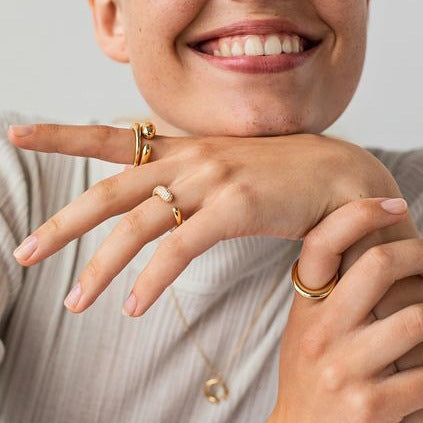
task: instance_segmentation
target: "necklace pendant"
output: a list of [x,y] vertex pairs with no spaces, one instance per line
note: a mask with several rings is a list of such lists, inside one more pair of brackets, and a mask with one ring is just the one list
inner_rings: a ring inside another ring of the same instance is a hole
[[223,400],[228,400],[229,390],[223,379],[217,376],[218,377],[213,377],[209,379],[205,382],[204,389],[204,393],[207,398],[211,403],[216,404],[220,403]]

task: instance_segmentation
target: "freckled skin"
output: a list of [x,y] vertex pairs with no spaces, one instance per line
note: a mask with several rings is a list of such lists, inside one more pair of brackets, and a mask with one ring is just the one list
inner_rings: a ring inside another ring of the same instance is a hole
[[[120,21],[126,36],[118,38],[114,34],[100,35],[98,39],[106,53],[117,61],[130,62],[138,89],[149,104],[156,118],[186,133],[197,135],[209,135],[260,136],[307,132],[319,133],[333,123],[345,109],[355,92],[362,70],[365,52],[368,11],[368,0],[295,0],[262,2],[256,1],[198,0],[96,0],[96,13],[107,13],[109,18],[98,24],[104,27]],[[267,18],[276,16],[287,17],[295,22],[302,23],[323,39],[318,55],[303,66],[287,72],[270,74],[250,75],[216,69],[190,52],[186,43],[206,31],[243,19]],[[120,13],[114,13],[111,4],[116,4],[116,10]]]

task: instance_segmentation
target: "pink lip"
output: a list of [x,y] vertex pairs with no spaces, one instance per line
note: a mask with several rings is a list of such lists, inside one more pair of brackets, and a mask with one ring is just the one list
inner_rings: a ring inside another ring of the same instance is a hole
[[319,45],[318,45],[301,53],[291,54],[284,54],[264,56],[238,56],[232,57],[216,56],[204,53],[191,47],[192,51],[213,65],[221,69],[246,73],[272,73],[286,71],[300,66],[306,62],[315,52],[318,49]]
[[187,44],[192,47],[199,43],[204,41],[227,36],[254,34],[265,34],[283,32],[289,34],[296,34],[303,38],[313,41],[318,41],[319,37],[302,28],[298,25],[286,19],[277,18],[265,19],[247,20],[236,22],[227,26],[221,27],[203,34],[199,36],[194,40]]

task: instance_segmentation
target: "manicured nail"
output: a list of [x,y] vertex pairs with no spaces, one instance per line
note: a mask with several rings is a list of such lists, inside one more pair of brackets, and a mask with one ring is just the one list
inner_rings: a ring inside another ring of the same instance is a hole
[[75,308],[77,305],[81,297],[82,292],[80,283],[77,283],[72,289],[67,296],[64,301],[64,305],[68,308]]
[[394,214],[402,214],[406,211],[408,206],[406,201],[402,198],[394,198],[396,199],[391,199],[385,200],[381,203],[381,207],[386,211],[389,213]]
[[38,241],[36,237],[31,235],[32,236],[27,237],[21,244],[21,245],[17,247],[13,253],[16,259],[22,260],[26,260],[30,258],[37,248],[38,244]]
[[34,131],[34,125],[10,125],[9,128],[13,133],[16,136],[21,137],[31,135]]
[[137,300],[134,294],[131,291],[131,293],[127,299],[122,309],[122,314],[126,316],[133,316],[131,315],[135,312],[137,305]]

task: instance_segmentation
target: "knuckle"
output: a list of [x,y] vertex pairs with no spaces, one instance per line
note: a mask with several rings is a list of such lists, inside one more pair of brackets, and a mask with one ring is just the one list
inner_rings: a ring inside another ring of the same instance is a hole
[[332,362],[323,368],[321,372],[321,380],[323,384],[324,389],[330,392],[334,392],[338,391],[344,387],[348,381],[348,376],[347,378],[345,366],[341,362],[337,361],[338,362]]
[[180,258],[185,261],[191,260],[191,253],[192,255],[191,249],[189,245],[181,235],[175,232],[174,232],[163,241],[159,246],[160,254],[164,252],[166,255],[170,255],[174,256],[176,254],[178,258]]
[[96,201],[104,202],[108,202],[114,200],[118,194],[117,179],[113,177],[99,182],[91,188],[91,193]]
[[352,201],[351,205],[355,214],[357,215],[360,220],[364,222],[368,222],[372,219],[373,215],[373,212],[371,206],[367,200],[366,199],[362,199],[360,200],[356,200]]
[[236,202],[237,204],[241,203],[247,206],[249,211],[251,205],[255,204],[256,198],[256,194],[251,184],[245,182],[239,181],[234,181],[227,186],[225,190],[228,200]]
[[423,335],[423,304],[414,304],[409,306],[407,312],[402,321],[402,323],[406,332],[411,339],[421,339]]
[[372,246],[366,253],[366,258],[369,262],[369,266],[378,273],[386,273],[387,270],[391,269],[393,258],[392,252],[390,248],[382,244],[383,245]]
[[229,169],[227,165],[223,162],[217,159],[207,159],[201,166],[202,171],[204,172],[208,180],[221,180],[226,179],[229,173]]
[[369,388],[365,388],[361,387],[359,388],[355,388],[347,395],[350,405],[350,411],[356,418],[355,422],[360,423],[372,423],[377,421],[377,415],[379,407],[379,402],[375,393]]
[[65,227],[64,224],[63,219],[59,216],[61,215],[57,214],[53,216],[46,222],[47,228],[47,230],[53,232],[60,231]]
[[125,235],[136,233],[140,228],[144,226],[147,221],[145,212],[141,209],[135,209],[125,214],[119,223],[116,227],[116,229]]
[[62,129],[62,125],[54,124],[45,124],[41,123],[36,125],[36,130],[48,136],[56,136],[60,133]]
[[299,341],[299,346],[300,350],[306,359],[313,360],[319,359],[323,356],[327,349],[328,341],[321,331],[318,331],[314,329],[309,329],[304,332]]
[[84,273],[84,279],[88,277],[88,280],[98,280],[98,279],[100,275],[100,270],[102,267],[98,261],[94,256],[87,264]]
[[311,230],[304,238],[303,243],[303,248],[308,251],[314,251],[319,250],[326,244],[323,240],[323,236],[324,236],[321,230],[317,226]]
[[210,145],[202,142],[199,142],[190,147],[190,153],[191,157],[197,160],[199,160],[208,159],[211,155],[212,149]]

